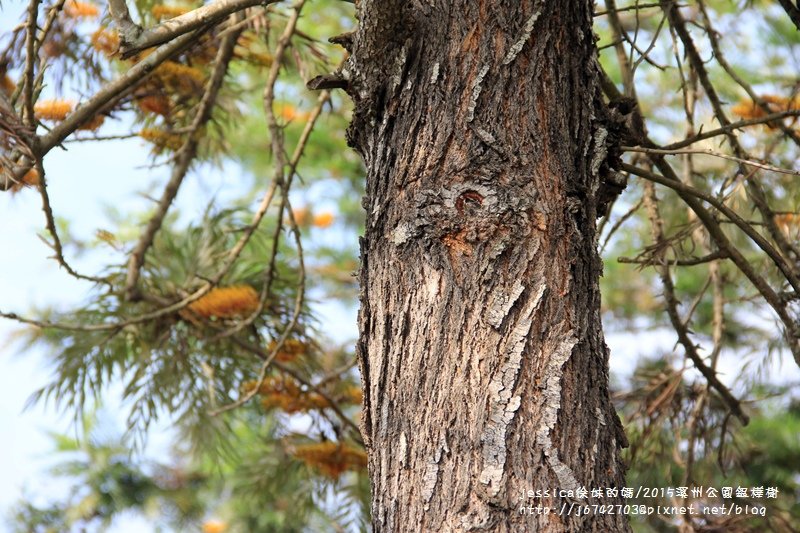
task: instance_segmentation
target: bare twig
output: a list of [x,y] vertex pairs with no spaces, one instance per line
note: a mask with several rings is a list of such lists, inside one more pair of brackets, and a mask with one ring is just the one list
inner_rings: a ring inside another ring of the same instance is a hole
[[[759,246],[773,261],[791,283],[793,277],[781,255],[748,223],[722,202],[714,197],[686,184],[676,179],[669,179],[641,168],[623,163],[622,170],[646,179],[666,186],[680,193],[683,199],[687,202],[687,195],[704,201],[710,204],[721,212],[733,222]],[[728,242],[728,246],[719,245],[721,249],[726,249],[732,260],[742,255],[735,248],[730,248],[730,244],[726,237],[723,242]],[[705,217],[700,214],[690,203],[690,207],[695,211],[708,228]],[[747,263],[743,255],[740,261]],[[775,294],[770,288],[768,293]],[[777,295],[773,301],[777,303]],[[752,272],[752,267],[747,268]],[[766,288],[766,282],[762,283]]]
[[[728,388],[718,380],[715,372],[708,367],[697,352],[697,348],[690,338],[686,327],[677,310],[678,305],[669,269],[665,261],[656,267],[659,272],[664,290],[664,295],[667,305],[667,312],[671,323],[686,354],[700,373],[704,376],[707,381],[720,395],[732,413],[737,416],[744,425],[748,424],[749,418],[742,410],[739,400],[735,398]],[[663,222],[660,216],[654,187],[652,183],[645,183],[645,190],[644,201],[649,214],[653,236],[657,244],[663,239]]]
[[[666,259],[667,263],[674,266],[695,266],[708,263],[729,257],[728,256],[726,251],[718,250],[702,257],[696,257],[681,259]],[[661,263],[654,259],[640,259],[636,258],[618,257],[617,262],[625,264],[636,264],[648,266],[654,266],[663,263],[664,259],[660,259]]]
[[42,201],[42,209],[45,215],[46,227],[52,238],[52,247],[55,253],[55,258],[59,264],[72,276],[76,278],[97,283],[104,283],[110,285],[109,281],[105,279],[96,277],[83,275],[74,270],[68,263],[65,258],[63,252],[63,247],[56,226],[55,220],[50,202],[44,168],[41,159],[36,159],[35,166],[39,181],[38,188]]
[[708,155],[736,162],[764,170],[795,176],[800,176],[800,171],[786,169],[768,164],[740,158],[727,154],[709,149],[687,149],[683,148],[675,149],[669,149],[653,148],[638,146],[623,146],[620,148],[624,151],[663,155],[674,155],[685,154]]
[[686,147],[703,140],[716,137],[748,126],[768,124],[789,117],[796,117],[800,116],[800,110],[790,110],[771,113],[763,117],[743,120],[731,123],[726,126],[699,133],[691,137],[663,146],[663,150],[674,150]]

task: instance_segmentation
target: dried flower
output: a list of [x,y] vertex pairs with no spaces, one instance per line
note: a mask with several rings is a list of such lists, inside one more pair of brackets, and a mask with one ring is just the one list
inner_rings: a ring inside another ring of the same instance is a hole
[[260,302],[258,291],[247,285],[240,285],[222,288],[214,288],[207,294],[187,306],[190,311],[205,318],[215,317],[222,318],[230,318],[249,315],[258,309]]
[[6,73],[0,79],[0,91],[10,95],[16,90],[16,85],[10,77]]
[[101,114],[98,114],[88,120],[81,125],[78,129],[81,130],[94,131],[98,129],[104,122],[105,116]]

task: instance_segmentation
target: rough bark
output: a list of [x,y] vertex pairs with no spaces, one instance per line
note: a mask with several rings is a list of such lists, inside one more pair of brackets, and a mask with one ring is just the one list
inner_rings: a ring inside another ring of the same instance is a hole
[[[595,246],[601,168],[608,156],[596,67],[591,1],[585,0],[497,2],[465,0],[361,0],[351,57],[340,74],[356,105],[348,140],[362,155],[367,167],[366,234],[362,241],[360,336],[358,350],[365,389],[362,429],[369,453],[374,531],[628,531],[627,520],[619,514],[559,515],[562,506],[573,504],[623,504],[621,497],[578,499],[551,491],[621,487],[625,477],[618,453],[626,440],[608,395],[608,355],[601,328],[598,280],[602,268]],[[550,496],[519,500],[526,491],[549,491]],[[552,507],[551,513],[520,512],[520,507]]]

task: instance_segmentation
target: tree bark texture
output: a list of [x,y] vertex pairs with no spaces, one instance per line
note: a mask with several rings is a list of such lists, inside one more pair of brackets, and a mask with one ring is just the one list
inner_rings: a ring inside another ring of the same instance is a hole
[[[607,131],[603,125],[592,23],[592,2],[585,0],[491,2],[487,0],[361,0],[351,56],[340,74],[357,106],[347,139],[367,163],[366,232],[362,242],[359,360],[365,389],[362,429],[368,452],[373,495],[373,523],[375,532],[418,531],[450,532],[629,531],[626,518],[617,514],[559,515],[570,504],[623,504],[621,497],[577,499],[551,491],[621,487],[625,478],[619,454],[626,441],[608,393],[608,355],[601,328],[598,278],[602,267],[596,252],[599,176],[608,156]],[[520,512],[521,506],[553,507],[551,513]],[[519,500],[526,491],[549,491],[550,496]]]

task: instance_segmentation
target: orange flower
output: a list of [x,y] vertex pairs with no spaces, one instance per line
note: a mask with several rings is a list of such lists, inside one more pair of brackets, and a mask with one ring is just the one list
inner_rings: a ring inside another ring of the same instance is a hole
[[[784,111],[788,111],[800,109],[800,98],[790,98],[772,95],[763,95],[761,99],[765,105],[766,110],[755,102],[750,100],[743,100],[739,102],[731,108],[732,113],[744,119],[756,119],[761,118],[769,114]],[[773,123],[768,123],[766,127],[773,128],[778,126]]]
[[10,95],[16,90],[16,85],[10,77],[5,73],[0,80],[0,91]]
[[17,192],[24,187],[34,187],[38,186],[40,182],[39,173],[34,169],[30,169],[21,179],[19,182],[13,184],[9,189],[13,192]]
[[43,120],[60,121],[64,120],[68,114],[73,110],[73,103],[66,100],[54,99],[52,100],[43,100],[36,103],[34,109],[36,117]]
[[284,119],[288,121],[297,120],[304,121],[308,119],[310,113],[297,110],[298,109],[288,104],[280,108],[279,115]]
[[185,6],[171,5],[157,5],[151,8],[151,12],[153,16],[159,19],[170,18],[176,17],[184,14],[190,11],[190,8]]
[[[290,362],[294,360],[298,357],[305,354],[307,350],[306,344],[297,339],[287,339],[281,348],[277,353],[275,359],[280,362]],[[270,353],[277,345],[277,341],[273,340],[269,344],[267,348]]]
[[345,389],[342,395],[342,401],[353,404],[358,405],[362,404],[363,398],[363,394],[360,386],[350,386]]
[[294,456],[332,479],[337,479],[346,471],[352,471],[364,469],[367,464],[367,456],[364,451],[346,444],[329,441],[309,444],[295,446],[290,452]]
[[778,214],[774,215],[774,221],[781,230],[788,235],[797,230],[798,226],[800,226],[800,215],[793,213],[785,213],[783,214]]
[[78,128],[80,130],[95,131],[104,123],[105,117],[104,115],[98,114],[88,120]]
[[163,116],[167,116],[170,111],[170,101],[164,95],[152,95],[143,97],[137,100],[137,104],[143,111]]
[[95,18],[99,15],[99,10],[97,6],[93,4],[74,0],[69,0],[64,7],[64,13],[71,18]]
[[251,314],[259,308],[260,300],[258,292],[248,285],[241,285],[223,288],[215,288],[205,295],[187,306],[190,311],[205,318],[215,317],[222,318],[232,318]]
[[324,212],[316,215],[313,218],[312,224],[316,227],[321,228],[326,228],[330,227],[333,223],[335,218],[334,214],[330,212]]
[[203,523],[202,528],[202,533],[224,533],[227,529],[227,523],[217,519],[209,519]]
[[120,42],[119,37],[116,31],[110,31],[103,27],[101,27],[92,34],[91,39],[92,46],[98,51],[110,56],[116,53],[119,47]]
[[204,83],[205,77],[202,71],[196,68],[171,61],[167,61],[158,66],[154,74],[170,87],[187,91],[195,90]]
[[183,138],[179,135],[170,133],[160,130],[152,128],[144,128],[139,132],[139,136],[155,145],[159,148],[168,148],[172,150],[177,150],[181,148],[183,144]]
[[[322,395],[312,392],[303,391],[297,381],[288,377],[279,376],[266,378],[258,389],[258,394],[262,396],[261,403],[263,408],[268,410],[277,408],[289,414],[327,408],[330,404]],[[258,383],[254,381],[248,381],[242,385],[243,393],[250,393]]]

